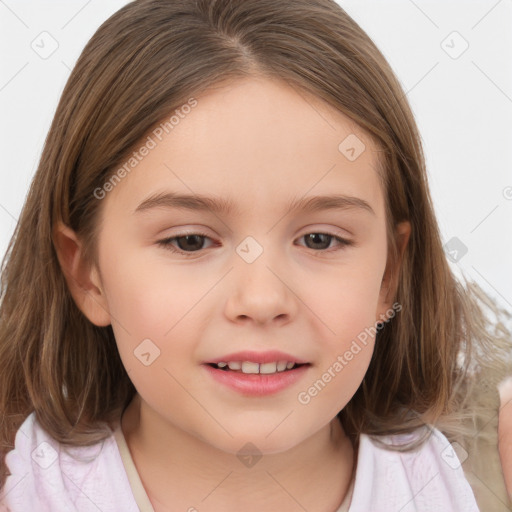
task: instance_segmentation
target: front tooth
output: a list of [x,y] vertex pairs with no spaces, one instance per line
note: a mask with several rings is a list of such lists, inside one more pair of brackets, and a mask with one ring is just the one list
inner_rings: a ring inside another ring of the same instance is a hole
[[277,370],[278,372],[283,371],[287,368],[287,362],[285,361],[279,361],[277,364]]
[[267,374],[274,373],[276,372],[277,364],[276,362],[272,362],[268,363],[260,364],[260,367],[259,372],[263,374]]
[[225,362],[218,362],[217,365],[218,367],[223,368],[227,366],[227,363]]
[[296,364],[293,362],[287,362],[286,364],[286,368],[289,369],[290,369]]
[[257,363],[245,361],[243,362],[242,363],[241,368],[243,373],[251,374],[255,374],[259,373],[259,366],[261,366]]
[[240,362],[229,362],[228,365],[231,371],[232,370],[239,370],[243,367],[242,366]]

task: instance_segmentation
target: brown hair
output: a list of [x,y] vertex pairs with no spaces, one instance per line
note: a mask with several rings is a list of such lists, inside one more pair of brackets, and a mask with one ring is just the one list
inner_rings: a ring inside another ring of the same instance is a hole
[[[61,444],[90,445],[110,435],[104,423],[114,421],[136,393],[121,362],[111,326],[101,328],[90,323],[74,303],[58,261],[52,237],[53,227],[61,220],[82,238],[89,260],[96,263],[96,233],[101,203],[93,192],[104,184],[151,129],[188,99],[224,81],[258,75],[282,79],[298,90],[313,94],[358,123],[379,144],[385,193],[390,259],[398,258],[393,228],[399,221],[410,220],[412,231],[397,279],[396,301],[402,306],[401,312],[378,332],[374,354],[363,382],[347,406],[338,415],[348,435],[408,432],[426,423],[452,426],[456,432],[470,384],[472,357],[475,342],[488,353],[501,334],[488,332],[476,301],[476,284],[463,288],[452,275],[444,253],[428,187],[423,153],[417,128],[403,90],[388,63],[364,31],[332,0],[295,0],[281,3],[274,0],[140,0],[127,4],[101,25],[84,49],[71,74],[56,111],[41,158],[17,226],[2,265],[0,324],[0,410],[2,455],[14,446],[15,431],[33,410],[41,426]],[[0,488],[8,474],[2,456]],[[489,363],[501,371],[497,358]]]

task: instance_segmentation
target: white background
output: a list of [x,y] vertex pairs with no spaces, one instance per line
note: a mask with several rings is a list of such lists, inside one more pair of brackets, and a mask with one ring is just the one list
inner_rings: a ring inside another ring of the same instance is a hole
[[[469,250],[457,263],[451,263],[454,270],[476,281],[505,308],[512,309],[512,0],[452,1],[394,0],[339,0],[340,5],[353,17],[377,44],[399,77],[415,114],[424,143],[431,190],[444,243],[456,236]],[[84,46],[102,22],[127,2],[122,0],[36,1],[0,0],[0,256],[4,255],[40,157],[41,152],[57,103],[70,71]],[[58,44],[56,51],[46,59],[41,58],[30,46],[38,43],[46,30]],[[453,58],[465,46],[464,39],[470,46],[459,57]]]

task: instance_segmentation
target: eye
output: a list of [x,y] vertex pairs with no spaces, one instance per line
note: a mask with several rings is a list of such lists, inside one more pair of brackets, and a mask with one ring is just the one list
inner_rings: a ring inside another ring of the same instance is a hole
[[338,249],[334,249],[334,251],[340,250],[346,247],[354,245],[355,242],[341,238],[333,234],[318,232],[313,233],[309,233],[300,237],[305,239],[307,247],[311,249],[320,249],[320,252],[326,252],[326,250],[330,245],[332,241],[336,241],[340,247]]
[[[211,238],[202,233],[185,233],[158,241],[158,245],[172,252],[180,254],[188,257],[204,249],[204,242],[206,239],[211,240]],[[306,247],[317,252],[331,252],[340,250],[346,247],[353,246],[355,242],[344,239],[333,234],[319,232],[315,232],[304,235],[298,239],[306,239]],[[327,251],[333,241],[337,242],[338,248]]]
[[[172,252],[184,255],[185,256],[190,256],[204,248],[204,240],[210,238],[206,235],[201,233],[188,233],[186,234],[180,234],[176,236],[164,239],[157,242],[157,244]],[[172,244],[176,241],[178,248],[177,248]]]

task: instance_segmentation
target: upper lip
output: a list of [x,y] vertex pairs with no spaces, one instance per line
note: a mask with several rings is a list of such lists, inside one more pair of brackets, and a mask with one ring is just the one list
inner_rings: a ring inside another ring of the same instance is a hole
[[248,361],[263,364],[261,363],[266,363],[282,361],[293,362],[299,364],[305,364],[309,362],[307,361],[292,355],[276,350],[261,352],[251,351],[241,351],[232,353],[216,358],[211,359],[205,362],[205,364],[235,361]]

